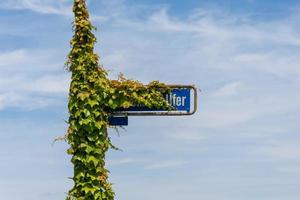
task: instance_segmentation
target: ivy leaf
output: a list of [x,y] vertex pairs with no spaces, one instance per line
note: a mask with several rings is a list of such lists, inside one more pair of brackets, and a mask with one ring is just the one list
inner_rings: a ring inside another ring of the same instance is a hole
[[77,96],[80,100],[84,101],[86,99],[90,96],[90,93],[86,92],[82,92],[77,95]]
[[89,99],[87,103],[93,108],[94,106],[99,104],[98,101]]
[[128,108],[133,105],[132,103],[128,101],[124,101],[121,106],[121,107],[126,108]]
[[87,162],[95,167],[98,165],[99,161],[99,160],[94,157],[95,156],[90,155],[87,160]]
[[92,146],[87,146],[85,151],[89,154],[94,151],[94,148],[90,147]]
[[80,125],[89,125],[87,124],[91,123],[92,120],[89,118],[85,118],[87,119],[81,119],[79,122]]
[[67,151],[67,152],[69,155],[73,155],[74,153],[74,152],[73,148],[69,148]]

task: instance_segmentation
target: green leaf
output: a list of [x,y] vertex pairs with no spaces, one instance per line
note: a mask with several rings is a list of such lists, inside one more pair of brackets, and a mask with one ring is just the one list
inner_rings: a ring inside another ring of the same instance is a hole
[[94,157],[95,156],[90,155],[87,160],[88,163],[93,165],[95,167],[98,165],[99,161],[99,160]]
[[78,94],[77,97],[83,101],[89,97],[90,95],[90,93],[86,92],[82,92]]
[[69,148],[67,151],[68,154],[70,155],[74,154],[74,152],[73,148]]
[[89,98],[88,103],[92,108],[100,103],[97,102],[99,101],[94,100],[90,100]]

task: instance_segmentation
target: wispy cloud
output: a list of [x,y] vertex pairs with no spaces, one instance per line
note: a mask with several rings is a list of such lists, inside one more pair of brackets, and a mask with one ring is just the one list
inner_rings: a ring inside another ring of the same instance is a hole
[[[121,18],[108,21],[111,23],[135,34],[137,29],[147,34],[151,33],[160,34],[162,38],[168,35],[173,38],[171,45],[169,41],[161,41],[155,40],[151,42],[152,48],[159,49],[165,49],[170,45],[178,48],[173,48],[171,54],[177,58],[172,63],[172,59],[168,60],[168,63],[175,67],[185,64],[189,64],[190,69],[194,66],[199,68],[194,70],[200,70],[200,68],[210,68],[236,71],[241,69],[254,70],[258,72],[270,73],[279,76],[287,76],[295,72],[299,75],[299,64],[298,51],[291,51],[289,49],[300,45],[300,40],[299,31],[297,28],[297,19],[292,14],[281,19],[253,21],[250,17],[222,13],[221,10],[204,12],[203,10],[197,9],[188,18],[177,18],[169,14],[167,9],[156,10],[147,16],[146,20],[140,20],[126,15]],[[151,59],[155,57],[162,62],[167,63],[167,59],[172,56],[164,55],[162,50],[157,54],[147,54],[144,49],[140,52],[128,49],[120,51],[113,58],[120,59],[119,54],[127,55],[127,59],[130,59],[132,53],[139,57],[148,56],[144,59]],[[148,38],[148,40],[140,40],[141,45],[146,43],[154,38]],[[117,41],[125,39],[131,36],[125,35]],[[134,62],[130,60],[131,66],[134,66]],[[134,35],[139,40],[140,35]],[[187,37],[191,40],[182,40]],[[127,63],[122,59],[123,65]],[[138,56],[139,54],[143,54],[143,56]],[[199,65],[195,66],[196,62]]]
[[44,107],[48,105],[55,105],[61,101],[55,98],[59,96],[59,98],[67,93],[69,82],[69,76],[65,73],[61,64],[58,64],[60,59],[56,59],[54,54],[47,51],[43,51],[21,49],[8,52],[0,53],[0,106],[2,109],[8,107],[30,108],[31,109]]
[[[238,40],[241,42],[246,39],[253,42],[258,41],[268,43],[296,45],[300,45],[300,38],[298,34],[298,30],[293,25],[297,24],[296,17],[292,14],[280,20],[266,21],[256,21],[254,24],[251,16],[231,14],[229,13],[225,14],[221,9],[196,9],[185,19],[175,17],[170,15],[167,8],[161,8],[163,9],[156,10],[149,15],[146,21],[139,22],[139,20],[127,18],[119,19],[117,24],[122,25],[122,24],[149,31],[161,31],[179,33],[188,33],[213,38],[217,41],[224,40]],[[270,28],[274,30],[270,32]]]
[[8,0],[0,3],[0,8],[5,9],[27,10],[30,10],[38,13],[45,14],[55,14],[59,15],[70,16],[72,15],[71,8],[71,2],[73,1],[67,0],[58,0],[54,1],[48,0]]
[[117,167],[121,165],[130,165],[134,164],[135,165],[141,165],[145,167],[145,169],[159,169],[172,168],[176,168],[184,165],[188,163],[186,161],[176,160],[167,160],[161,161],[163,160],[155,161],[150,159],[136,158],[119,158],[121,159],[116,159],[110,160],[107,162],[109,166],[112,166]]
[[65,56],[61,56],[58,52],[54,50],[36,49],[15,49],[15,50],[3,52],[0,52],[0,71],[3,76],[5,72],[6,73],[19,73],[21,72],[33,74],[39,71],[55,71],[59,69],[63,69],[64,59]]
[[[33,82],[28,82],[22,85],[19,89],[24,91],[40,93],[46,93],[55,94],[55,93],[67,95],[65,94],[68,92],[69,82],[70,77],[65,74],[58,75],[45,75],[32,81]],[[22,81],[25,82],[26,80]]]
[[277,160],[285,160],[296,161],[300,161],[300,151],[299,142],[291,141],[277,141],[279,142],[274,142],[265,144],[265,146],[258,149],[257,148],[257,153],[261,153],[260,154],[271,158]]
[[184,165],[188,163],[184,161],[175,161],[171,160],[173,161],[162,161],[158,163],[154,164],[149,164],[151,165],[146,166],[146,169],[165,169],[176,168]]
[[50,105],[59,105],[61,102],[54,98],[44,97],[45,96],[32,95],[21,93],[22,94],[15,92],[8,92],[6,93],[0,93],[0,110],[10,108],[16,108],[30,110],[34,109],[33,110],[37,109],[44,108]]
[[227,84],[218,89],[215,93],[215,96],[218,97],[227,97],[237,95],[239,91],[242,87],[242,83],[240,82],[234,82]]
[[200,134],[198,133],[200,132],[194,131],[181,131],[175,132],[177,131],[171,131],[173,132],[169,134],[168,137],[173,139],[178,140],[182,142],[186,141],[195,142],[199,142],[199,140],[205,140],[206,138],[206,137]]
[[147,160],[134,158],[122,158],[120,159],[109,160],[108,162],[108,165],[112,166],[116,166],[130,164],[138,164],[147,162]]

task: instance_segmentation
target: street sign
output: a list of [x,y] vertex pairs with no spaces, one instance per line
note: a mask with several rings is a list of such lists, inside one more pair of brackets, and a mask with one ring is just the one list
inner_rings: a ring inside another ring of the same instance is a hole
[[170,85],[171,91],[169,94],[165,94],[164,96],[165,98],[174,109],[172,110],[166,110],[153,108],[149,108],[144,106],[140,106],[138,105],[130,107],[126,109],[121,108],[117,108],[114,112],[115,115],[132,116],[136,116],[159,115],[168,115],[172,116],[177,115],[191,115],[195,113],[197,109],[197,90],[194,86],[184,85]]

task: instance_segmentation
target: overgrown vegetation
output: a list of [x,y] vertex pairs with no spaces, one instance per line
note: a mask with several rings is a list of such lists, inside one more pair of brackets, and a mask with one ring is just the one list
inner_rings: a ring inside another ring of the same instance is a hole
[[133,105],[141,104],[149,107],[162,108],[169,108],[168,102],[164,99],[163,94],[169,91],[167,86],[156,81],[146,85],[134,80],[128,80],[121,75],[118,80],[109,80],[107,76],[107,72],[99,63],[99,56],[94,51],[94,47],[96,40],[93,30],[95,29],[89,19],[89,14],[85,0],[74,0],[73,10],[75,17],[73,27],[74,35],[71,41],[71,48],[66,65],[68,69],[72,74],[72,78],[69,93],[69,102],[68,107],[70,115],[68,121],[69,126],[66,138],[70,146],[67,153],[73,156],[71,160],[74,166],[74,174],[73,178],[74,184],[73,188],[68,193],[67,200],[114,200],[114,194],[111,183],[108,180],[108,171],[105,167],[105,155],[108,150],[113,147],[107,130],[108,126],[108,119],[114,109],[119,108],[127,108]]

